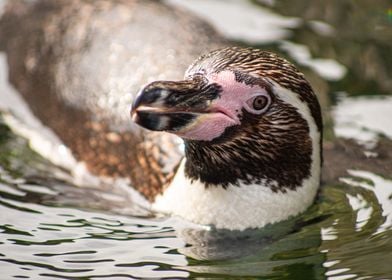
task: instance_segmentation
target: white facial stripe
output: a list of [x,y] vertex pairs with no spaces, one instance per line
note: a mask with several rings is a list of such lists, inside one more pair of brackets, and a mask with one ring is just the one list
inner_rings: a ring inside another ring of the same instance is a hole
[[273,86],[272,88],[275,94],[283,101],[295,107],[308,124],[310,132],[310,136],[312,141],[312,163],[311,172],[312,176],[317,175],[319,178],[321,161],[320,156],[320,133],[317,126],[315,121],[307,104],[300,100],[298,94],[293,92],[288,89],[282,87],[274,81],[269,80]]

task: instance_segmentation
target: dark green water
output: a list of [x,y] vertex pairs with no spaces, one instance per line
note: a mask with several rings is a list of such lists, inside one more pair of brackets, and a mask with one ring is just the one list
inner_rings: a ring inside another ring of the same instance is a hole
[[[75,187],[68,171],[56,166],[29,149],[28,141],[14,133],[5,122],[8,114],[2,114],[0,121],[0,279],[72,279],[183,278],[191,277],[208,278],[305,279],[392,279],[392,170],[382,176],[368,171],[373,169],[350,170],[336,184],[323,184],[316,203],[305,213],[291,220],[259,230],[254,230],[238,233],[190,228],[173,218],[159,217],[148,217],[143,209],[130,208],[121,189],[111,186],[99,189]],[[387,96],[392,94],[392,18],[388,18],[388,8],[392,8],[392,4],[385,1],[337,1],[224,1],[201,1],[197,6],[195,1],[187,2],[192,8],[206,11],[204,4],[213,11],[213,23],[230,38],[244,45],[251,45],[278,52],[298,64],[305,73],[318,93],[325,112],[327,141],[332,141],[337,136],[353,137],[369,146],[380,138],[390,142],[392,132],[392,98]],[[253,32],[236,32],[235,25],[245,29],[254,27]],[[234,7],[238,17],[230,17],[230,10]]]

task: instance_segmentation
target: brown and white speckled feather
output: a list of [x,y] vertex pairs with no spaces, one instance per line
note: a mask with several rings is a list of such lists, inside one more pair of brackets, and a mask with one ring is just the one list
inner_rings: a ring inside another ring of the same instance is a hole
[[177,150],[175,137],[171,135],[164,135],[139,129],[129,121],[128,107],[140,86],[156,78],[180,78],[191,61],[204,52],[222,46],[223,39],[207,24],[193,15],[165,4],[161,1],[127,0],[95,0],[43,0],[39,1],[8,1],[0,20],[0,49],[6,52],[10,71],[9,76],[11,82],[29,104],[33,112],[45,125],[49,126],[70,149],[78,160],[85,162],[91,172],[101,176],[126,177],[131,179],[131,184],[148,199],[152,200],[170,180],[181,155]]

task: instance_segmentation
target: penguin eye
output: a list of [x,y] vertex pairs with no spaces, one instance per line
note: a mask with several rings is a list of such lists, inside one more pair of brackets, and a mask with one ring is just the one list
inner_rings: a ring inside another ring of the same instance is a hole
[[256,96],[253,100],[252,104],[253,108],[253,109],[258,111],[261,110],[268,105],[268,100],[266,96]]
[[260,94],[256,95],[247,100],[245,104],[245,108],[251,113],[256,114],[260,114],[266,111],[268,108],[271,102],[271,99],[269,95],[267,94]]

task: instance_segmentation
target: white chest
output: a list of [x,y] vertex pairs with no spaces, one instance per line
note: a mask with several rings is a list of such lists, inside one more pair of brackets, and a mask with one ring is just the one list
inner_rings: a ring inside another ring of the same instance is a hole
[[244,185],[240,187],[234,186],[230,186],[225,189],[218,186],[206,187],[198,181],[191,183],[189,179],[185,178],[184,173],[185,160],[184,159],[171,185],[162,195],[158,197],[153,205],[153,209],[179,216],[195,223],[207,225],[213,224],[218,228],[224,228],[234,230],[242,230],[246,228],[251,228],[262,227],[267,224],[281,221],[298,214],[302,212],[311,205],[316,193],[319,182],[319,178],[311,177],[304,182],[303,186],[294,191],[288,191],[285,193],[276,193],[272,191],[267,187],[260,185]]

